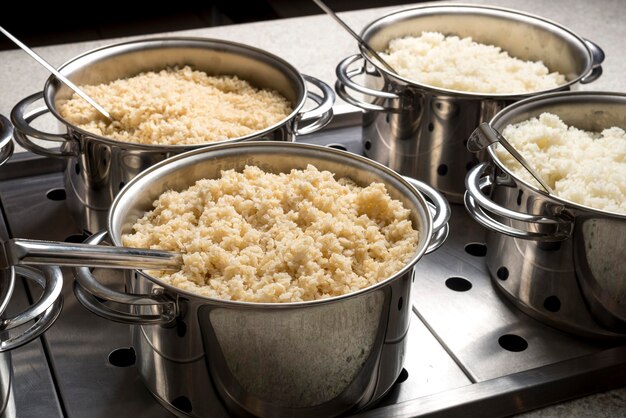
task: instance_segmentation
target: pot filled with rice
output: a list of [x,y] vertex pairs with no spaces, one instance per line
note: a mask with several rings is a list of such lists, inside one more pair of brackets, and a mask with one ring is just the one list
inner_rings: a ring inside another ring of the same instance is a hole
[[465,203],[471,215],[488,229],[486,262],[495,285],[518,306],[536,318],[567,331],[586,336],[602,338],[626,338],[626,330],[626,170],[626,95],[618,93],[567,92],[550,94],[521,101],[498,113],[489,124],[503,135],[551,188],[553,192],[547,193],[506,150],[499,146],[488,148],[489,161],[476,166],[467,174]]
[[[423,255],[437,248],[445,241],[450,208],[441,195],[423,183],[406,179],[389,169],[362,156],[325,147],[295,143],[257,142],[223,145],[185,153],[158,164],[138,175],[116,198],[109,217],[109,237],[115,245],[165,249],[183,252],[184,266],[177,272],[131,271],[126,275],[126,294],[103,287],[88,268],[77,269],[75,294],[88,309],[108,319],[130,323],[139,371],[146,385],[167,407],[177,407],[168,401],[185,396],[194,416],[214,416],[217,395],[231,414],[265,416],[334,416],[367,407],[387,392],[402,370],[411,306],[413,267]],[[93,245],[104,239],[101,233],[90,240]],[[427,194],[435,204],[428,204],[421,193]]]
[[[108,120],[54,77],[48,79],[43,91],[27,97],[14,107],[12,117],[17,142],[31,151],[47,156],[68,159],[65,179],[69,205],[87,231],[97,231],[106,227],[107,212],[114,197],[127,182],[144,169],[170,156],[190,150],[220,143],[259,140],[293,141],[297,137],[324,127],[331,120],[334,94],[331,88],[319,80],[302,74],[286,61],[265,51],[245,45],[227,41],[202,38],[156,38],[110,45],[77,56],[60,67],[59,71],[80,87],[111,114],[112,120]],[[34,119],[49,112],[63,125],[64,134],[44,133],[31,125]],[[47,107],[28,111],[33,104],[43,98]],[[36,142],[33,137],[46,143],[61,145],[51,149]],[[320,94],[308,89],[308,84],[320,90]],[[304,108],[307,102],[316,102],[315,106]]]
[[346,101],[365,110],[363,121],[362,138],[365,155],[401,173],[428,183],[446,195],[451,202],[462,203],[465,173],[479,161],[463,144],[479,123],[490,120],[496,113],[515,101],[543,93],[569,89],[580,83],[589,83],[601,76],[604,54],[600,48],[557,23],[522,12],[486,6],[439,4],[413,8],[389,14],[367,25],[360,35],[392,67],[392,72],[361,48],[361,52],[346,58],[337,66],[336,92]]

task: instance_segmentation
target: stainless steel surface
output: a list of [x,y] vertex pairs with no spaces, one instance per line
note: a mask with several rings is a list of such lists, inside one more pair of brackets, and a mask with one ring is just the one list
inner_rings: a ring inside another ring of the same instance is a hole
[[[402,174],[413,177],[434,187],[445,195],[452,203],[462,203],[465,173],[477,162],[477,158],[465,148],[465,142],[479,124],[492,118],[497,112],[515,101],[552,90],[515,94],[487,94],[463,92],[432,87],[399,76],[388,71],[364,53],[362,48],[361,53],[345,58],[337,67],[336,92],[347,102],[364,109],[362,138],[365,155],[388,166]],[[390,39],[426,31],[435,31],[465,37],[469,36],[477,42],[499,46],[513,56],[528,60],[542,60],[551,71],[558,71],[566,76],[567,83],[553,90],[562,90],[591,81],[601,74],[602,49],[552,21],[520,12],[486,6],[439,4],[412,8],[387,15],[369,24],[362,30],[361,36],[370,46],[379,51],[387,49]],[[354,77],[363,74],[363,84],[356,82]],[[364,98],[356,97],[353,92],[363,93]]]
[[[411,184],[388,168],[355,154],[316,145],[274,142],[220,145],[179,155],[152,167],[135,177],[118,195],[112,205],[109,218],[109,234],[114,245],[119,245],[122,234],[129,232],[136,220],[152,207],[154,200],[167,190],[182,190],[205,178],[219,178],[225,168],[241,170],[247,165],[258,166],[271,173],[286,173],[313,164],[320,170],[330,170],[337,178],[348,177],[360,186],[382,181],[391,197],[403,202],[420,237],[415,253],[400,271],[374,286],[344,295],[321,300],[289,303],[254,303],[213,299],[174,287],[140,271],[126,273],[126,285],[129,294],[114,294],[100,285],[87,268],[76,269],[76,296],[89,310],[110,319],[135,324],[133,344],[136,349],[142,377],[157,398],[167,400],[183,395],[194,405],[194,416],[208,416],[214,408],[214,401],[206,396],[211,382],[230,413],[263,416],[330,416],[361,409],[377,401],[392,386],[402,369],[410,318],[410,293],[412,279],[421,278],[413,273],[413,267],[423,255],[439,247],[447,235],[448,204],[436,191],[416,181]],[[124,317],[95,298],[111,302],[130,305],[132,313]],[[438,225],[434,229],[430,210],[419,188],[432,195]],[[187,330],[184,336],[179,335],[174,322],[184,322]],[[166,300],[175,303],[175,318],[166,304]],[[154,295],[159,295],[162,305],[154,306]],[[103,235],[89,241],[96,245]],[[144,301],[141,306],[130,298]],[[190,362],[196,365],[188,370]]]
[[[487,256],[487,262],[492,277],[498,288],[530,314],[555,326],[587,336],[626,338],[626,266],[624,262],[624,249],[626,245],[626,215],[589,208],[563,199],[556,195],[547,195],[531,184],[519,178],[500,162],[494,150],[490,148],[488,152],[490,161],[472,169],[468,174],[466,202],[469,211],[475,219],[490,229],[488,241],[497,250]],[[588,131],[599,132],[611,126],[623,126],[626,119],[626,94],[568,92],[546,95],[521,101],[497,114],[490,123],[496,130],[547,112],[558,115],[567,125]],[[488,185],[491,189],[488,197],[482,192]]]
[[[211,74],[235,75],[260,88],[272,88],[290,100],[294,109],[290,115],[267,129],[242,137],[226,140],[220,143],[260,140],[292,141],[298,136],[308,134],[325,126],[333,116],[334,91],[322,81],[301,74],[287,62],[267,52],[241,44],[226,41],[197,38],[158,38],[111,45],[85,53],[60,66],[59,71],[78,84],[96,84],[136,75],[142,71],[159,70],[169,66],[188,65]],[[92,134],[73,125],[59,115],[58,106],[64,100],[70,98],[72,92],[53,78],[49,78],[43,91],[25,98],[14,107],[11,115],[15,130],[14,136],[17,142],[30,151],[49,157],[67,158],[66,175],[68,198],[67,202],[84,229],[95,232],[106,228],[106,215],[113,199],[120,189],[142,170],[168,157],[188,150],[201,148],[210,145],[151,145],[123,142]],[[63,125],[66,133],[54,134],[40,131],[32,126],[34,120],[49,112]],[[59,142],[59,148],[45,148],[31,139]],[[47,106],[29,110],[42,97]],[[320,90],[320,94],[307,89],[307,82]],[[318,103],[315,108],[305,110],[305,104]]]
[[26,45],[17,39],[17,38],[0,26],[0,31],[19,47],[58,79],[70,88],[77,94],[86,101],[108,120],[112,122],[113,120],[108,112],[81,89],[59,72],[42,57],[36,53]]
[[84,244],[15,238],[0,244],[0,268],[22,265],[38,265],[79,267],[83,266],[94,267],[129,269],[133,268],[167,270],[179,270],[182,264],[182,255],[178,253],[148,249],[113,246],[95,246]]
[[340,18],[336,14],[336,13],[320,0],[313,0],[315,4],[323,10],[327,14],[332,18],[358,42],[360,46],[364,49],[384,66],[388,70],[396,74],[396,72],[376,51],[372,48],[355,32]]
[[467,143],[467,148],[472,152],[477,153],[490,146],[498,143],[502,145],[520,164],[544,189],[548,194],[553,194],[553,191],[550,187],[532,167],[522,155],[509,143],[507,139],[494,129],[487,123],[483,121],[470,136]]
[[9,120],[5,116],[0,115],[0,165],[4,164],[11,156],[13,153],[14,148],[13,139],[13,128]]
[[[419,264],[424,279],[413,283],[413,309],[404,364],[405,372],[378,404],[371,407],[366,414],[379,416],[466,415],[493,417],[513,414],[592,393],[626,385],[626,351],[623,344],[616,348],[583,340],[549,327],[525,315],[502,298],[490,282],[483,256],[468,254],[465,245],[485,243],[486,230],[471,220],[462,207],[453,206],[449,239],[437,253],[423,257]],[[123,349],[131,345],[130,326],[101,319],[85,310],[72,296],[71,272],[67,269],[64,290],[66,304],[58,321],[43,337],[49,354],[50,369],[45,368],[45,360],[38,340],[11,352],[15,369],[16,404],[19,417],[110,417],[162,418],[174,416],[152,397],[140,380],[136,363],[114,365],[108,361],[110,353],[128,353]],[[0,168],[0,191],[14,236],[62,241],[66,236],[78,240],[81,230],[73,221],[63,202],[45,197],[63,188],[62,167],[54,160],[13,158],[7,167]],[[353,152],[361,153],[359,119],[333,119],[333,129],[319,132],[306,140],[319,144],[338,144]],[[518,353],[501,349],[497,339],[508,330],[520,330],[530,347]],[[593,409],[579,409],[592,414],[603,413],[612,399],[618,399],[623,389],[591,404]],[[461,277],[471,281],[473,287],[465,292],[453,291],[444,284],[451,277]],[[123,287],[121,271],[111,273],[98,275],[106,286]],[[477,381],[478,369],[486,363],[492,372],[502,366],[503,376]],[[177,394],[175,399],[167,399],[183,407],[194,407]],[[54,388],[49,372],[55,375],[58,398],[52,396]],[[508,364],[515,363],[520,372],[505,375],[514,368]],[[215,404],[216,417],[224,406]],[[550,342],[556,339],[560,342],[553,350]],[[612,402],[615,411],[619,411],[618,400]],[[181,324],[176,325],[180,333],[186,328]],[[458,349],[464,349],[464,354],[457,356]],[[524,355],[531,349],[535,356]]]

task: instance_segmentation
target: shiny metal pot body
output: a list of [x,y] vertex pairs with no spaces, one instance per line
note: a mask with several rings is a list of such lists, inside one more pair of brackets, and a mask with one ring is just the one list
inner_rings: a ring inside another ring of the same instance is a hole
[[[489,229],[487,263],[495,285],[526,312],[543,321],[567,331],[590,337],[607,338],[626,337],[626,215],[593,209],[549,195],[512,174],[498,159],[493,149],[488,149],[489,161],[472,169],[467,176],[466,205],[472,217]],[[584,130],[598,132],[612,126],[626,127],[626,95],[617,93],[568,92],[551,94],[522,101],[502,111],[491,120],[490,125],[497,130],[547,112],[558,115],[566,124]]]
[[[113,243],[120,245],[122,237],[160,194],[169,189],[179,190],[194,184],[198,178],[219,178],[220,170],[255,165],[266,171],[276,173],[305,168],[309,164],[364,185],[376,181],[385,183],[391,196],[402,201],[411,211],[411,220],[420,232],[418,247],[414,256],[401,271],[375,286],[340,297],[299,303],[248,303],[205,298],[168,285],[141,271],[129,271],[126,276],[127,294],[117,293],[101,285],[87,268],[76,269],[75,295],[88,309],[106,318],[133,324],[132,331],[140,372],[147,387],[170,409],[196,416],[242,415],[319,417],[331,416],[365,407],[386,393],[400,373],[404,359],[411,307],[410,297],[414,266],[422,255],[437,248],[446,238],[449,207],[443,198],[431,188],[418,182],[410,182],[387,168],[364,157],[324,147],[294,143],[258,142],[218,146],[181,155],[160,163],[135,178],[118,196],[112,206],[109,221],[109,234]],[[228,411],[216,411],[217,399],[222,400]],[[99,243],[106,234],[100,233],[91,238],[91,243]],[[428,205],[417,187],[437,204]],[[131,306],[131,314],[123,313],[120,305]]]
[[[475,128],[482,122],[487,121],[509,104],[529,96],[548,92],[544,91],[519,94],[485,94],[456,91],[428,86],[399,76],[388,71],[361,48],[361,53],[346,58],[337,66],[336,92],[346,101],[365,110],[362,137],[365,155],[401,173],[425,182],[443,193],[451,202],[462,203],[465,173],[477,163],[477,158],[465,148],[464,143]],[[552,71],[557,71],[565,75],[568,82],[555,90],[565,90],[578,83],[588,83],[601,76],[604,54],[600,48],[563,27],[545,19],[516,11],[482,6],[442,4],[408,9],[385,16],[367,25],[360,35],[368,44],[378,51],[386,50],[390,40],[407,35],[418,35],[425,31],[433,31],[467,37],[482,43],[499,46],[513,56],[526,60],[541,60]],[[363,74],[364,85],[359,84],[352,79]],[[363,98],[353,96],[354,92],[363,93]]]
[[[235,75],[260,88],[274,89],[290,100],[294,109],[290,115],[278,123],[262,131],[221,142],[234,142],[254,140],[268,140],[291,141],[298,135],[310,133],[326,125],[332,117],[334,94],[331,88],[319,80],[299,73],[294,67],[280,58],[262,50],[245,45],[221,40],[198,38],[158,38],[111,45],[85,53],[67,62],[58,69],[75,84],[98,84],[137,75],[141,72],[159,70],[169,67],[188,65],[211,75]],[[214,144],[188,145],[148,145],[123,142],[96,135],[81,129],[64,119],[58,111],[59,105],[73,95],[71,90],[51,76],[42,91],[26,98],[16,105],[12,112],[12,119],[16,129],[15,140],[30,151],[46,156],[67,158],[66,186],[70,208],[76,214],[84,229],[94,232],[105,228],[108,210],[114,198],[121,188],[144,169],[173,155]],[[36,129],[30,124],[38,117],[50,111],[64,126],[66,133],[53,135]],[[60,143],[58,148],[50,149],[33,142],[31,138]],[[43,97],[46,107],[28,111],[32,104]],[[309,98],[319,105],[307,112],[302,109]],[[307,90],[306,81],[321,89],[322,95]]]

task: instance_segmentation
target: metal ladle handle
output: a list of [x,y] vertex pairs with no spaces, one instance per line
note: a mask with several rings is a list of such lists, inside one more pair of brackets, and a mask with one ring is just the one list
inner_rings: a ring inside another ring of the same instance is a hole
[[0,27],[0,31],[8,38],[52,74],[71,89],[78,95],[85,100],[109,121],[112,122],[113,120],[109,113],[101,106],[71,81],[63,75],[43,58],[36,53],[26,45],[1,26]]
[[478,152],[496,143],[500,143],[531,175],[549,194],[555,194],[547,183],[543,181],[540,175],[536,172],[519,152],[495,129],[485,122],[483,122],[476,128],[470,136],[467,143],[467,149],[471,152]]
[[397,72],[371,47],[355,32],[340,18],[336,14],[336,13],[320,0],[313,0],[313,2],[338,23],[354,38],[356,39],[358,43],[380,62],[387,70],[397,75]]
[[43,265],[81,267],[95,267],[128,269],[179,270],[182,264],[182,254],[173,252],[136,248],[109,246],[97,246],[86,244],[72,244],[61,242],[21,239],[12,239],[3,243],[0,255],[0,268],[6,268],[19,265]]

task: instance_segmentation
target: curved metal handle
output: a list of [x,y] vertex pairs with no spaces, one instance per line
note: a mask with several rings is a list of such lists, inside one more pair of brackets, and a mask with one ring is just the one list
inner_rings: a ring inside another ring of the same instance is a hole
[[77,156],[78,152],[74,149],[66,150],[59,148],[45,148],[31,141],[28,137],[33,137],[41,140],[65,143],[71,140],[67,134],[61,134],[47,133],[34,128],[30,125],[34,120],[51,111],[46,107],[41,107],[28,112],[28,108],[36,101],[43,97],[43,90],[22,100],[15,105],[11,112],[11,120],[14,126],[14,140],[26,149],[37,154],[49,157],[59,158],[73,156]]
[[16,336],[0,342],[0,352],[8,351],[24,345],[36,338],[48,329],[58,317],[62,309],[63,301],[61,294],[63,282],[63,277],[61,271],[58,267],[45,267],[39,271],[33,268],[25,267],[15,267],[11,274],[16,274],[36,283],[43,288],[43,293],[37,302],[24,311],[11,318],[5,318],[0,321],[0,329],[12,329],[36,319],[36,322],[25,331]]
[[603,72],[601,65],[605,58],[605,53],[598,45],[591,41],[584,39],[586,45],[590,51],[592,55],[593,62],[592,63],[591,72],[582,78],[581,77],[580,84],[587,84],[593,82],[601,76]]
[[[147,325],[166,324],[172,322],[177,317],[177,306],[175,302],[160,294],[129,294],[115,291],[101,284],[87,267],[73,268],[75,279],[74,293],[81,304],[95,314],[113,321],[131,324]],[[85,244],[97,245],[104,240],[107,234],[106,230],[93,235],[86,240]],[[143,311],[150,308],[158,313],[130,313],[131,306]],[[109,302],[124,306],[126,310],[119,310],[104,303]]]
[[322,92],[322,96],[311,91],[307,91],[307,97],[319,105],[315,108],[301,113],[294,119],[293,131],[296,136],[309,134],[321,129],[327,125],[331,120],[333,116],[333,105],[335,101],[335,95],[330,86],[316,78],[302,74],[303,78],[309,83],[317,87]]
[[11,123],[8,119],[1,115],[0,116],[0,166],[9,159],[13,153],[14,150],[14,146],[12,138],[13,136],[13,127]]
[[[488,163],[481,163],[468,172],[465,183],[467,189],[464,196],[464,203],[471,216],[479,223],[489,229],[517,238],[541,241],[560,241],[569,238],[573,226],[571,222],[560,219],[517,212],[500,206],[485,196],[482,190],[493,185],[491,178],[484,175],[489,165]],[[550,232],[537,232],[518,229],[504,224],[496,220],[487,214],[485,210],[489,212],[508,219],[527,223],[553,226],[554,230]]]
[[[370,103],[364,102],[352,96],[348,93],[347,89],[353,90],[368,96],[386,100],[399,100],[400,96],[394,93],[384,92],[366,87],[356,83],[351,79],[356,76],[365,73],[365,60],[361,54],[356,54],[346,58],[340,62],[336,68],[336,75],[338,79],[334,86],[337,93],[342,99],[348,103],[368,111],[391,111],[395,110],[394,108]],[[359,60],[363,60],[363,64],[356,68],[350,70],[350,66]]]
[[441,246],[447,238],[449,233],[449,226],[448,222],[451,216],[451,209],[449,203],[440,193],[430,186],[422,182],[410,177],[404,177],[412,186],[420,192],[428,197],[433,203],[428,202],[429,208],[432,218],[432,233],[430,243],[426,251],[427,254],[432,252]]

